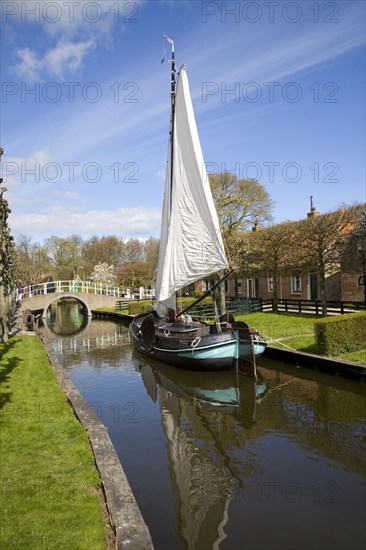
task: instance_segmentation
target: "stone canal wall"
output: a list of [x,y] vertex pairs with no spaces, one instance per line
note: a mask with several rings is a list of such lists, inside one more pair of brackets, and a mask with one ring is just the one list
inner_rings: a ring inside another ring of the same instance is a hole
[[264,356],[274,360],[281,361],[294,365],[326,372],[330,374],[337,375],[366,381],[366,365],[343,359],[339,359],[331,357],[306,353],[296,350],[285,349],[268,345],[267,345]]

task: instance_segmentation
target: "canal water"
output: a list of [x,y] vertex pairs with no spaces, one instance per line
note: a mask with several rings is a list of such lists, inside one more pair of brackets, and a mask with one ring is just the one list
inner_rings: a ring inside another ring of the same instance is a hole
[[[365,436],[366,402],[363,383],[260,358],[258,382],[234,373],[193,373],[168,367],[140,356],[134,351],[126,326],[106,321],[93,321],[80,331],[80,308],[75,304],[68,304],[49,316],[49,326],[44,332],[68,374],[108,430],[157,550],[193,549],[252,550],[360,550],[365,548]],[[80,332],[71,336],[72,326]]]

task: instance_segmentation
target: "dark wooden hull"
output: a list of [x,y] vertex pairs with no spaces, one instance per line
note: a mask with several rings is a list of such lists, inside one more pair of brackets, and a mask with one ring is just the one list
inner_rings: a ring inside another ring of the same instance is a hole
[[255,361],[254,357],[259,357],[265,351],[266,343],[262,340],[257,338],[252,329],[240,327],[233,329],[223,326],[222,332],[217,333],[216,326],[192,321],[187,323],[181,322],[167,322],[158,317],[156,313],[148,313],[137,316],[131,323],[129,328],[136,348],[140,353],[164,363],[181,368],[193,370],[228,370],[236,367],[237,358],[247,358],[251,361]]
[[155,315],[153,342],[151,346],[142,335],[141,326],[146,316],[138,316],[130,325],[130,332],[137,350],[145,355],[167,364],[181,368],[195,370],[227,370],[234,367],[238,351],[238,339],[235,333],[230,330],[218,334],[212,331],[210,326],[199,323],[169,323],[161,326],[161,320]]

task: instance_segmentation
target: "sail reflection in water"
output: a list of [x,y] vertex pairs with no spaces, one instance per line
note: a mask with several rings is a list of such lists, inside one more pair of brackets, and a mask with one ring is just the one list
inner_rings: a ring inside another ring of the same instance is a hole
[[[219,548],[222,541],[226,538],[225,527],[229,518],[229,505],[235,496],[236,482],[241,483],[235,464],[227,450],[228,439],[232,438],[233,417],[226,413],[241,414],[244,405],[249,424],[254,421],[257,396],[257,383],[253,380],[249,380],[239,388],[238,374],[233,372],[205,373],[180,371],[163,365],[153,365],[145,364],[140,367],[142,379],[149,395],[155,402],[159,396],[163,428],[167,438],[169,447],[168,460],[172,487],[176,500],[177,525],[181,536],[189,549],[211,549]],[[257,382],[260,393],[265,392],[265,382]]]
[[288,366],[261,358],[258,371],[261,376],[258,381],[230,372],[193,372],[171,368],[140,356],[128,342],[128,330],[121,325],[93,321],[85,331],[75,336],[54,339],[54,348],[74,382],[108,430],[157,549],[230,550],[248,546],[251,550],[299,548],[303,550],[360,550],[364,548],[365,419],[366,415],[364,384],[317,372]]

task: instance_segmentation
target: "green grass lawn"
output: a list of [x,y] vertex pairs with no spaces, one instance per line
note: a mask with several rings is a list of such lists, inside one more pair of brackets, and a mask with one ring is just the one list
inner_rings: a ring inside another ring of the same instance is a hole
[[366,350],[360,350],[355,352],[344,354],[338,357],[352,361],[359,362],[366,365]]
[[5,549],[105,549],[106,539],[100,497],[98,493],[100,482],[85,430],[76,419],[64,393],[57,383],[54,372],[48,360],[43,346],[37,337],[23,336],[11,338],[8,344],[0,344],[0,414],[1,432],[0,436],[1,484],[1,533],[0,546]]
[[[273,345],[280,347],[289,347],[307,353],[318,354],[314,333],[314,323],[317,317],[303,314],[275,313],[258,313],[235,316],[237,320],[243,320],[260,331],[267,341]],[[366,350],[359,351],[338,356],[337,357],[366,364]],[[278,340],[276,342],[270,340]]]
[[277,313],[265,313],[259,312],[242,315],[235,315],[235,319],[244,321],[261,332],[262,335],[268,340],[273,339],[277,340],[305,335],[313,334],[314,327],[314,323],[317,317],[303,314]]

